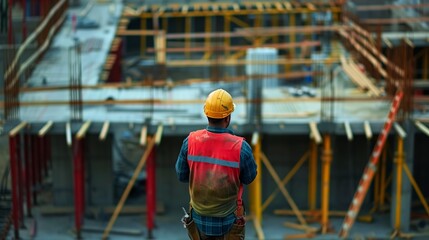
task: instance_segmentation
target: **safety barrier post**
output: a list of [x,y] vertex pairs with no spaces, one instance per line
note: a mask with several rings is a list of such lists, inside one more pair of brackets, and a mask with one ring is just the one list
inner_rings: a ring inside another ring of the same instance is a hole
[[84,178],[85,174],[83,149],[84,147],[84,139],[86,132],[89,128],[91,123],[90,121],[83,123],[74,140],[73,163],[74,188],[75,213],[75,219],[76,235],[77,239],[81,239],[81,227],[83,223],[84,212],[85,204],[85,185]]
[[14,233],[15,239],[19,239],[19,229],[21,226],[22,219],[21,218],[21,214],[23,210],[22,207],[22,196],[20,185],[21,187],[20,181],[21,175],[19,151],[18,146],[20,137],[19,132],[26,126],[27,122],[22,122],[9,132],[9,143],[10,165],[11,178],[12,200],[12,219],[14,227]]
[[27,133],[26,133],[24,137],[24,149],[25,169],[25,184],[26,192],[25,190],[26,196],[26,201],[27,215],[28,217],[32,217],[32,188],[33,190],[32,181],[32,166],[30,158],[31,152],[31,135]]

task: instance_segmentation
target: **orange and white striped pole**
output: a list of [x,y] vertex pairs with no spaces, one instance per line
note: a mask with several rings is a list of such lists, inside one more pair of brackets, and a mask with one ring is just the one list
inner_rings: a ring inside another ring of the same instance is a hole
[[372,154],[369,162],[365,169],[362,177],[359,183],[357,191],[356,191],[351,204],[344,220],[339,236],[343,238],[347,237],[349,231],[353,225],[356,218],[359,212],[361,206],[377,169],[377,164],[379,160],[381,153],[385,144],[386,139],[399,108],[401,101],[403,97],[403,92],[399,90],[395,95],[389,113],[388,118],[384,125],[383,129],[379,136],[375,147]]

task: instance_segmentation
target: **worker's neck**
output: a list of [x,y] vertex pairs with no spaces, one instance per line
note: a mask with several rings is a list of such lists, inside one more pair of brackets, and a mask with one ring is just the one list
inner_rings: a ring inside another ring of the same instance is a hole
[[226,128],[229,126],[226,124],[213,124],[209,123],[208,125],[209,127],[218,128]]

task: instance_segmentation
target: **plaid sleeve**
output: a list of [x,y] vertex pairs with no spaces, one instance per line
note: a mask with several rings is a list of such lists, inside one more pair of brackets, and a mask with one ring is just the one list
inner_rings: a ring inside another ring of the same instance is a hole
[[250,146],[246,141],[243,141],[240,156],[240,181],[244,184],[249,184],[255,179],[257,172],[257,166],[254,159],[251,147]]
[[187,161],[188,143],[188,138],[186,138],[183,142],[175,167],[177,176],[180,182],[189,182],[189,173],[190,171],[189,166]]

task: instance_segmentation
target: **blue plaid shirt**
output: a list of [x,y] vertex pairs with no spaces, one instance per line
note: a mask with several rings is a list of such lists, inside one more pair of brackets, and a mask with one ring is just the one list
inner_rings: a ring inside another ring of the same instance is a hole
[[[202,216],[193,211],[192,212],[192,217],[199,230],[208,236],[222,236],[228,232],[235,220],[235,215],[233,213],[225,217],[218,217]],[[250,184],[256,176],[257,172],[257,167],[253,157],[252,150],[249,144],[245,141],[243,141],[240,154],[240,180],[242,184]],[[183,142],[175,167],[179,181],[184,182],[189,182],[189,177],[190,169],[187,161],[188,145],[188,137]],[[214,133],[227,133],[234,134],[231,130],[224,128],[217,128],[208,126],[207,130]]]

